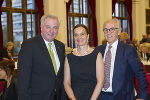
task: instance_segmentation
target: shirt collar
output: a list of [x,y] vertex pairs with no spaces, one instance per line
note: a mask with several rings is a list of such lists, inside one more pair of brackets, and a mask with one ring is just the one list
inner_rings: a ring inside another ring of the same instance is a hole
[[[118,43],[118,38],[111,46],[113,47],[117,47]],[[107,41],[107,47],[110,45]]]
[[54,44],[54,41],[50,42],[47,41],[43,38],[47,46],[49,44],[47,43],[52,43],[51,47],[52,46],[53,48]]

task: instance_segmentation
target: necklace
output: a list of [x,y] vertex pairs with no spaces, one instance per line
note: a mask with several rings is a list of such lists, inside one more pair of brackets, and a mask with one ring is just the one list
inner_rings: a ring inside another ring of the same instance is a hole
[[88,44],[88,49],[81,54],[81,52],[80,54],[77,48],[76,47],[76,52],[77,56],[79,56],[83,55],[83,56],[88,54],[89,49],[90,49],[89,45]]

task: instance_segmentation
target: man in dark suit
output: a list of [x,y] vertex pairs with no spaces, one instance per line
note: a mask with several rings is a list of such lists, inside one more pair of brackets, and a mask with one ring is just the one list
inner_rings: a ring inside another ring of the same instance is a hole
[[148,39],[147,34],[143,34],[142,37],[143,37],[141,41],[140,40],[140,44],[145,43],[149,42],[148,41]]
[[12,59],[13,53],[14,43],[10,41],[8,43],[7,41],[7,46],[1,49],[0,52],[0,61],[3,60],[7,60]]
[[[103,88],[101,94],[102,100],[135,100],[134,87],[134,77],[136,74],[136,76],[138,80],[139,88],[137,100],[147,100],[148,93],[148,89],[146,75],[139,58],[137,55],[136,50],[133,46],[130,46],[119,41],[118,38],[121,32],[121,28],[120,23],[118,19],[112,19],[105,22],[103,27],[104,35],[107,41],[107,44],[97,47],[98,50],[102,53],[104,61],[105,66],[104,75],[104,83]],[[108,61],[109,59],[109,63]]]
[[144,60],[148,61],[150,57],[150,53],[148,53],[147,46],[144,46],[144,44],[141,48],[141,52],[140,52],[142,60],[143,60],[146,61]]
[[[59,26],[59,22],[57,17],[52,15],[44,15],[41,19],[41,35],[39,35],[33,38],[23,41],[19,55],[18,62],[18,90],[19,100],[63,100],[64,89],[63,86],[63,73],[64,67],[63,69],[64,64],[65,54],[65,47],[63,43],[55,39],[58,32]],[[51,55],[51,49],[53,53]],[[49,43],[50,44],[52,45],[50,47]]]

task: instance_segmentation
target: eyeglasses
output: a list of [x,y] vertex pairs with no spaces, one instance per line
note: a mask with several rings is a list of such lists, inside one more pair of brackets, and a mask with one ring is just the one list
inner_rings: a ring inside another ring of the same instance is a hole
[[120,28],[115,28],[113,27],[109,29],[105,28],[103,30],[104,33],[108,33],[109,30],[112,34],[115,30],[115,29],[119,29]]

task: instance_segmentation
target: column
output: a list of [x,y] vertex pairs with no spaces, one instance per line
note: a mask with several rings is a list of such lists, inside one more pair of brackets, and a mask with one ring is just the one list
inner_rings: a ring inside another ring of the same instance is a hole
[[133,2],[133,9],[132,13],[133,25],[133,38],[136,38],[140,41],[142,38],[142,34],[145,34],[146,32],[146,18],[145,14],[146,16],[145,11],[145,0],[137,0]]
[[52,14],[58,16],[59,19],[61,23],[60,26],[58,34],[56,38],[57,39],[61,41],[66,44],[67,44],[67,28],[66,13],[66,2],[68,2],[68,0],[44,0],[44,13],[47,14]]
[[102,44],[102,40],[104,39],[103,26],[104,22],[107,20],[111,19],[112,17],[112,0],[96,0],[96,11],[97,25],[98,39],[98,45]]
[[55,5],[56,9],[55,7],[56,14],[58,17],[61,23],[60,25],[59,32],[56,38],[66,44],[64,45],[67,45],[67,24],[66,9],[66,2],[68,2],[68,0],[54,0],[57,1],[55,3],[56,7]]

